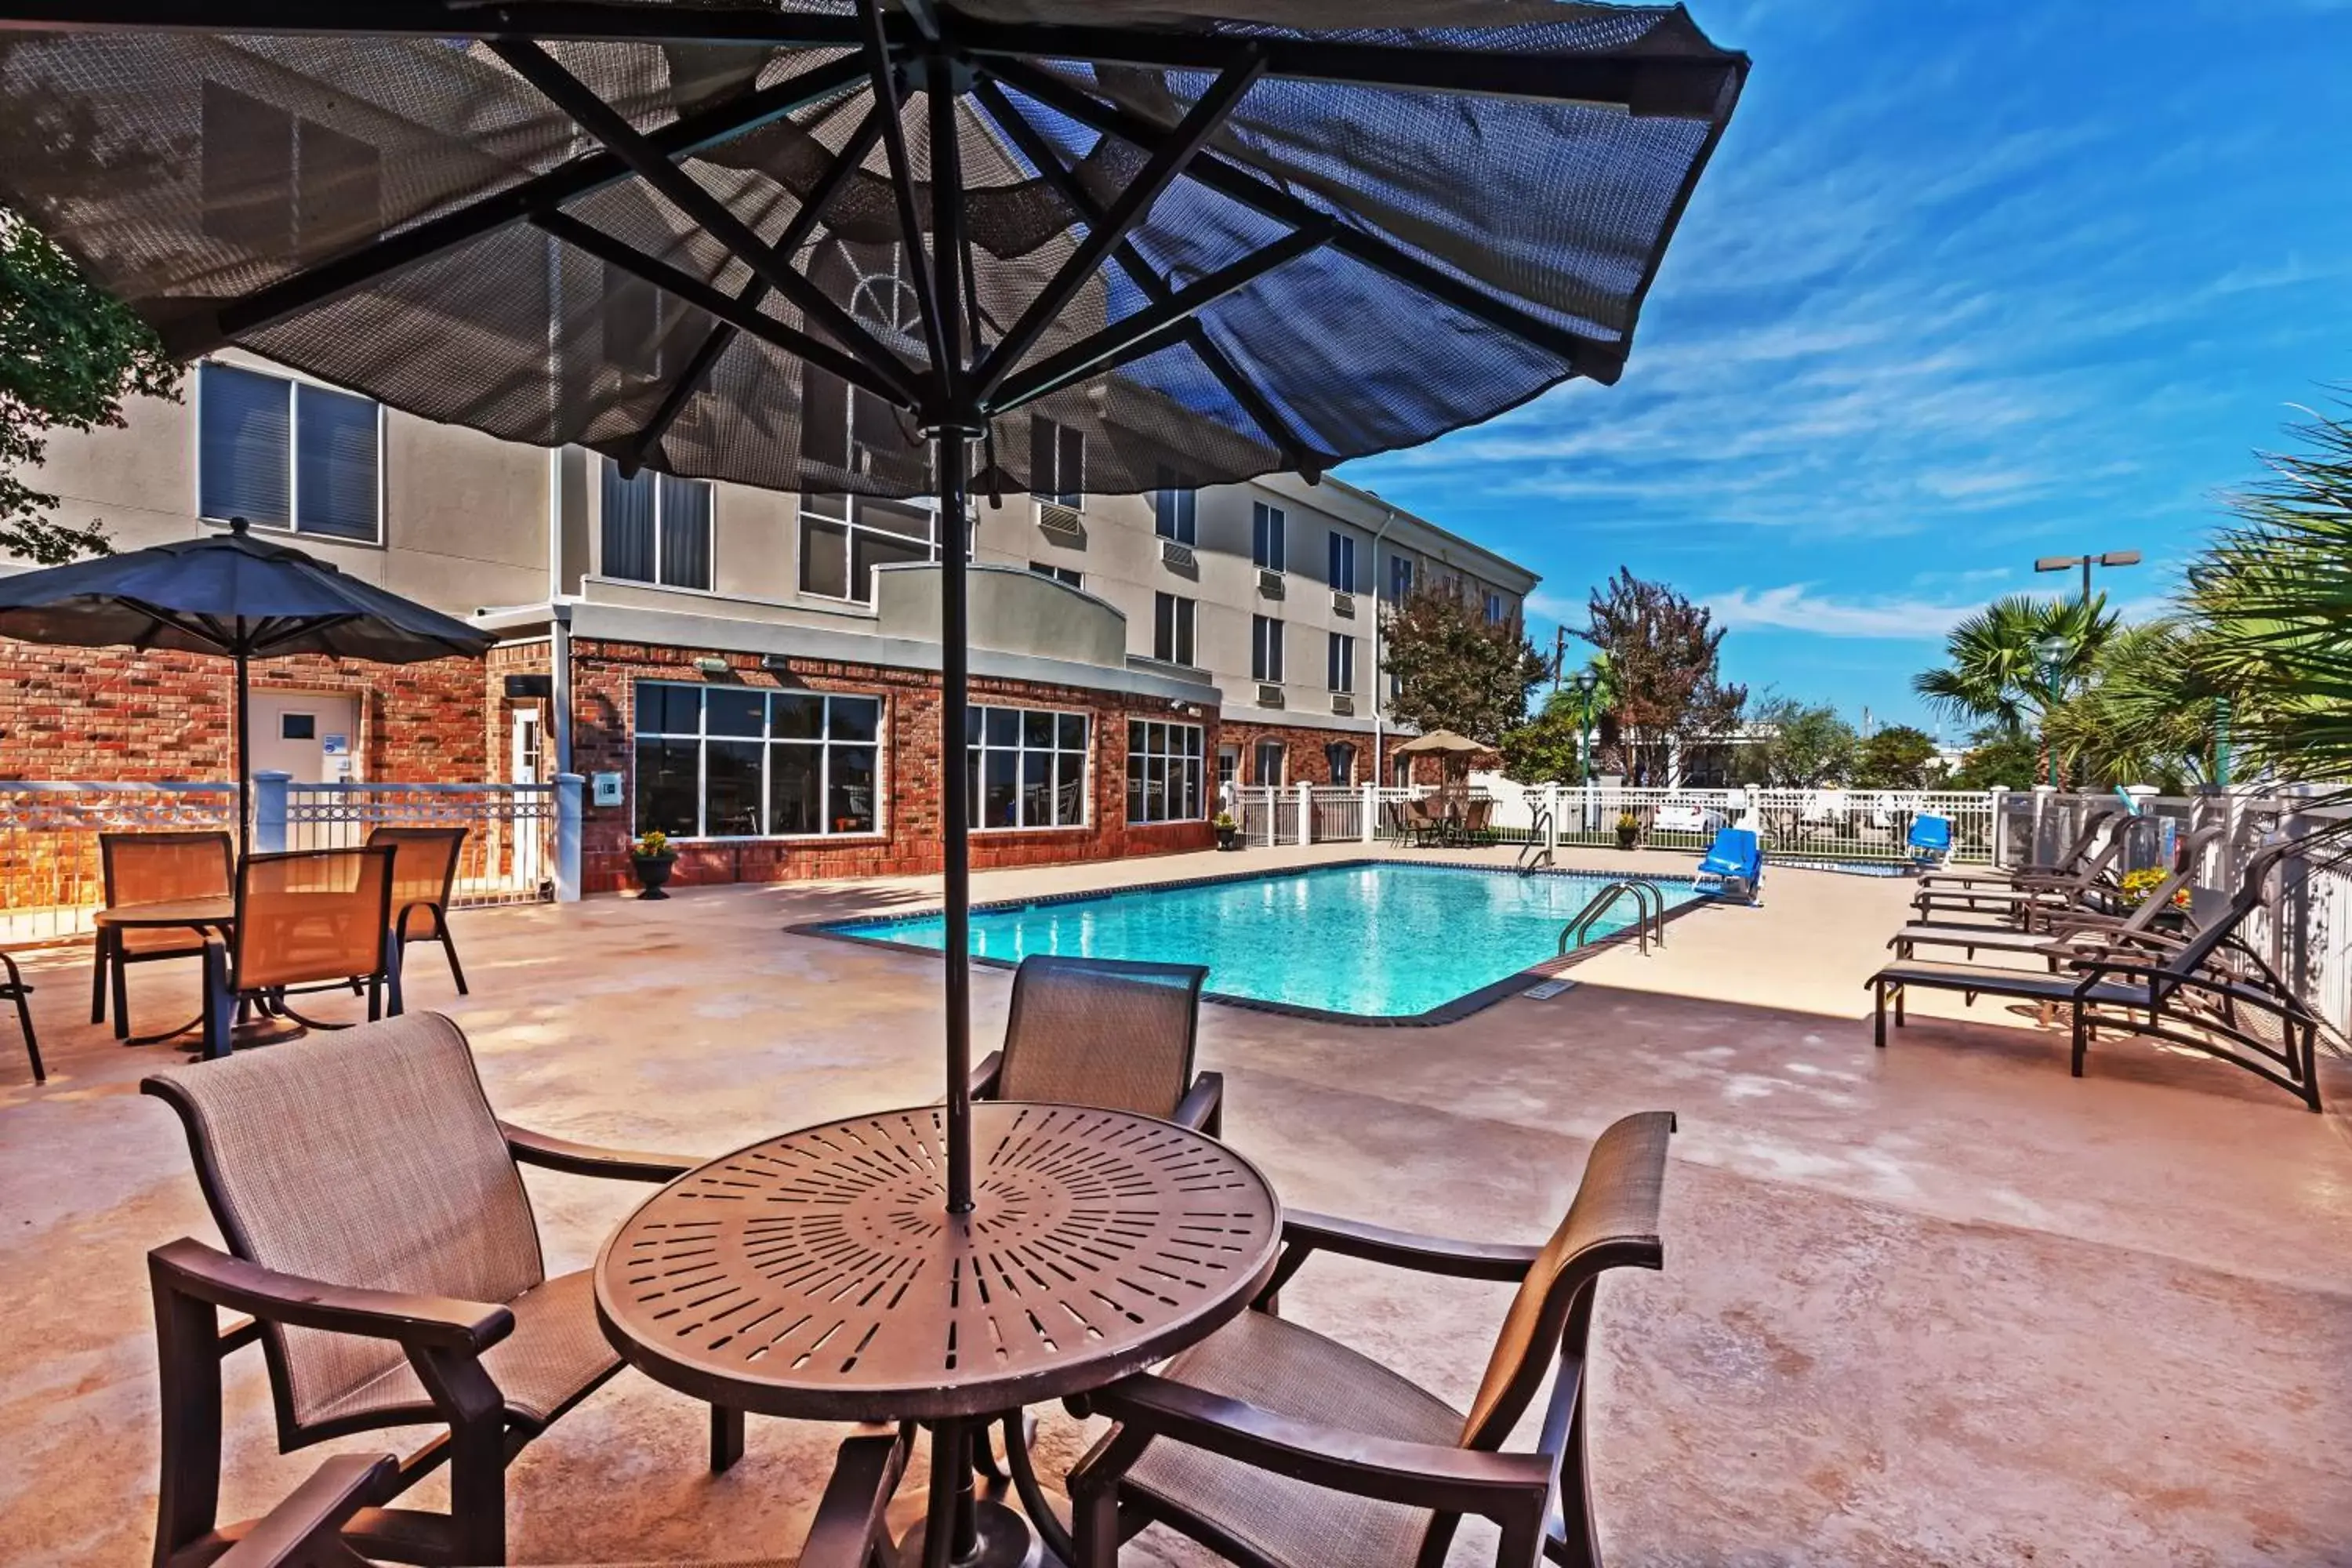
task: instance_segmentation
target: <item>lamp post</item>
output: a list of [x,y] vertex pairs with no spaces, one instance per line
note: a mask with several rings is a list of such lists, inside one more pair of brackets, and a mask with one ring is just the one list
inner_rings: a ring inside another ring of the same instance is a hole
[[1589,788],[1591,778],[1590,743],[1594,717],[1592,704],[1599,683],[1599,673],[1588,667],[1569,682],[1576,693],[1579,727],[1580,786]]
[[2120,551],[2092,554],[2041,557],[2034,562],[2034,570],[2038,573],[2059,572],[2080,568],[2082,574],[2082,601],[2087,610],[2092,598],[2092,574],[2095,567],[2111,568],[2137,565],[2142,558],[2138,551]]
[[2041,638],[2034,647],[2043,678],[2042,742],[2049,760],[2049,783],[2054,790],[2062,786],[2059,758],[2050,732],[2050,715],[2058,700],[2061,679],[2069,647],[2064,639],[2053,636]]

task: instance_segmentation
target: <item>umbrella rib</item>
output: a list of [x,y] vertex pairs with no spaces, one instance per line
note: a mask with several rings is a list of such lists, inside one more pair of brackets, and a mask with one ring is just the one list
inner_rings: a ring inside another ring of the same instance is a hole
[[[1285,464],[1304,472],[1318,472],[1335,460],[1307,445],[1255,384],[1245,377],[1197,320],[1188,323],[1186,340],[1209,371],[1272,441]],[[983,77],[972,89],[986,112],[1089,226],[1100,221],[1100,208],[1071,175],[1050,143],[995,82]],[[1122,240],[1111,254],[1114,261],[1154,303],[1165,303],[1172,291],[1169,284],[1145,262],[1130,240]]]
[[983,405],[1039,337],[1099,269],[1111,252],[1147,216],[1160,195],[1192,163],[1264,71],[1264,53],[1254,47],[1225,67],[1187,111],[1172,132],[1154,132],[1135,144],[1150,153],[1145,166],[1105,211],[1099,222],[1089,224],[1087,236],[977,370],[973,394]]
[[1327,220],[1301,229],[1177,290],[1165,300],[1135,312],[1006,381],[987,408],[991,416],[1007,412],[1082,378],[1150,355],[1183,341],[1196,313],[1217,300],[1249,285],[1264,275],[1321,247],[1330,239],[1333,226]]
[[564,213],[552,213],[533,219],[536,226],[554,237],[628,272],[756,338],[829,371],[896,406],[912,407],[913,402],[863,361],[745,305],[740,300]]
[[[894,204],[908,263],[905,273],[912,281],[934,379],[942,399],[952,395],[950,384],[957,368],[948,363],[940,306],[930,278],[915,204],[912,174],[901,117],[902,105],[885,35],[878,0],[858,0],[858,11],[866,39],[870,78],[892,179]],[[936,17],[925,35],[936,37]]]
[[784,262],[778,261],[752,230],[722,202],[656,148],[625,120],[536,44],[511,39],[493,42],[489,47],[522,77],[596,140],[618,155],[637,175],[705,230],[729,252],[760,276],[892,390],[886,400],[903,406],[919,406],[924,399],[903,362],[813,283]]
[[[192,358],[219,347],[240,334],[258,331],[304,311],[337,300],[396,273],[630,177],[629,166],[609,150],[577,156],[541,175],[352,250],[175,325],[163,334],[174,357]],[[680,158],[781,119],[853,86],[865,76],[861,60],[850,57],[827,62],[712,110],[687,116],[647,134],[646,140],[664,158]]]
[[[1389,241],[1344,225],[1330,237],[1333,249],[1566,362],[1573,371],[1609,384],[1619,378],[1624,364],[1623,345],[1572,332],[1407,254]],[[992,68],[998,78],[1067,117],[1139,146],[1150,146],[1160,133],[1148,122],[1125,109],[1105,102],[1025,61],[1001,59]],[[1306,202],[1213,154],[1206,152],[1192,161],[1185,174],[1203,186],[1271,217],[1298,226],[1326,216]]]
[[[731,321],[716,321],[647,424],[612,454],[630,478],[660,442],[740,331]],[[817,226],[824,209],[849,174],[860,164],[880,133],[880,110],[870,110],[833,164],[817,182],[772,248],[787,264]],[[765,279],[755,276],[737,296],[737,304],[747,310],[755,308],[769,291]]]

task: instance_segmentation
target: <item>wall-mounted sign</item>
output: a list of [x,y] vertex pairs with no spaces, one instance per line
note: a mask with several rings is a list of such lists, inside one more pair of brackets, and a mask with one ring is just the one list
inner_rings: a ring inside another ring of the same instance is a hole
[[322,753],[328,757],[346,756],[350,754],[350,745],[348,734],[328,734],[321,739]]
[[510,674],[504,678],[504,695],[510,700],[548,699],[552,697],[552,679],[551,674]]
[[593,805],[599,807],[616,807],[622,805],[622,774],[618,772],[598,772],[591,775]]

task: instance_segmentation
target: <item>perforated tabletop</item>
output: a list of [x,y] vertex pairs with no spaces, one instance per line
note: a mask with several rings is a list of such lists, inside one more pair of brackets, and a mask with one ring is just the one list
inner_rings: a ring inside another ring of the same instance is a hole
[[972,1105],[975,1210],[964,1217],[944,1212],[944,1110],[932,1106],[853,1118],[756,1143],[681,1177],[642,1205],[608,1241],[596,1265],[595,1300],[607,1337],[632,1364],[682,1392],[762,1414],[832,1419],[928,1419],[991,1414],[1097,1387],[1194,1343],[1243,1309],[1274,1268],[1281,1226],[1280,1205],[1263,1176],[1223,1143],[1169,1123],[1120,1112],[1017,1101]]

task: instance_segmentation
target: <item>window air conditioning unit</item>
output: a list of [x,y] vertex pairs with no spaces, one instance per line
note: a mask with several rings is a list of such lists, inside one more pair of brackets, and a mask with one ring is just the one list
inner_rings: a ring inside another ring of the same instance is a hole
[[1073,509],[1039,497],[1036,501],[1037,525],[1046,533],[1068,540],[1083,541],[1085,532],[1081,514]]
[[1281,708],[1285,706],[1284,688],[1280,685],[1273,683],[1260,683],[1257,689],[1257,705],[1267,708]]
[[1332,610],[1335,615],[1343,617],[1353,618],[1356,612],[1355,595],[1335,591],[1332,596]]
[[1258,573],[1257,590],[1261,596],[1278,600],[1285,596],[1285,578],[1282,573],[1261,568]]
[[1342,693],[1332,693],[1331,698],[1331,710],[1335,715],[1352,716],[1355,710],[1354,700],[1351,694]]
[[1174,539],[1161,538],[1160,542],[1162,563],[1167,566],[1189,571],[1196,568],[1196,558],[1192,548]]

